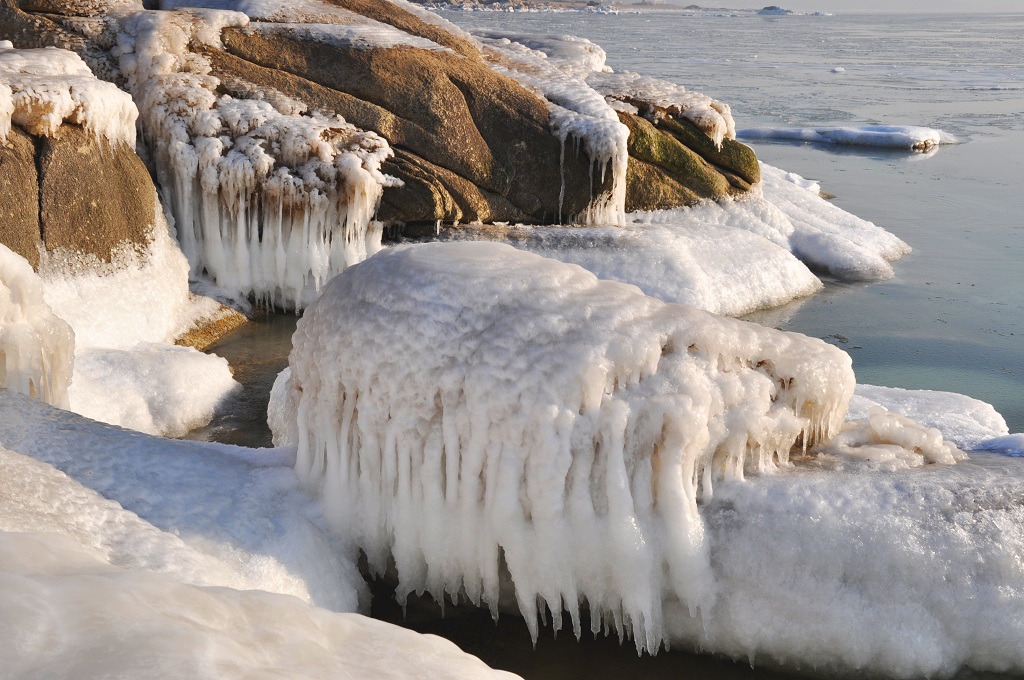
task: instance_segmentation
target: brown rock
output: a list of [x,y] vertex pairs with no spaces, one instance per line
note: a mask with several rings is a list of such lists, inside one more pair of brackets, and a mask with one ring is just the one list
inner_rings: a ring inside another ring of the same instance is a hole
[[745,181],[746,186],[736,187],[744,191],[749,189],[749,185],[760,181],[760,168],[755,154],[752,149],[737,141],[728,139],[724,140],[721,149],[717,148],[711,139],[690,122],[684,119],[666,118],[658,121],[658,127],[674,136],[679,142],[696,152],[711,164],[729,171]]
[[13,126],[5,144],[0,144],[0,242],[29,261],[34,268],[38,266],[39,258],[38,247],[40,239],[39,204],[39,187],[33,138],[18,128]]
[[155,192],[152,179],[133,149],[124,144],[111,145],[107,140],[96,138],[78,126],[63,124],[55,138],[40,138],[40,210],[43,240],[47,249],[68,248],[95,255],[103,261],[109,261],[113,250],[124,241],[143,247],[149,240],[155,213]]
[[428,39],[468,57],[480,59],[479,51],[474,44],[450,33],[442,27],[426,22],[410,12],[393,3],[376,0],[328,0],[330,3],[375,20],[392,26],[412,35]]
[[[563,173],[560,166],[561,144],[551,133],[546,103],[510,79],[495,73],[480,61],[455,54],[404,47],[385,49],[348,49],[304,40],[284,33],[272,35],[252,29],[229,29],[223,34],[229,55],[209,54],[219,75],[229,75],[294,96],[314,109],[339,114],[354,125],[382,134],[396,150],[407,152],[405,159],[389,166],[411,187],[408,205],[402,190],[391,190],[380,216],[385,220],[421,221],[429,214],[444,221],[479,219],[554,222],[582,212],[591,201],[589,159],[566,148]],[[414,163],[421,172],[432,167],[442,169],[429,180],[410,170],[413,155],[426,163]],[[559,205],[564,176],[566,190]],[[434,210],[427,208],[433,194]]]

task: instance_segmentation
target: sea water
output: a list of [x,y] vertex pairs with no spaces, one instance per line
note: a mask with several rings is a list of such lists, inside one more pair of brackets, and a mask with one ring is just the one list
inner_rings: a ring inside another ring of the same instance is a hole
[[896,278],[878,285],[828,283],[823,293],[771,312],[752,315],[751,320],[824,338],[850,352],[859,383],[960,392],[994,404],[1014,432],[1024,431],[1024,303],[1019,293],[1024,289],[1024,190],[1024,15],[917,15],[758,16],[753,13],[658,11],[612,15],[576,13],[443,12],[443,16],[467,28],[580,35],[605,48],[609,66],[666,79],[730,103],[739,129],[754,127],[796,128],[829,126],[914,125],[942,129],[962,142],[925,153],[851,146],[750,142],[761,160],[819,181],[838,206],[897,234],[915,250],[895,265]]

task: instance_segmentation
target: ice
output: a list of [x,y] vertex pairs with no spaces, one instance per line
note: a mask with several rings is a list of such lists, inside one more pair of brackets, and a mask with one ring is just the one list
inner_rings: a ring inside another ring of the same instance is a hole
[[[187,583],[249,589],[292,595],[316,605],[339,611],[355,611],[365,599],[365,586],[355,564],[355,553],[327,532],[312,500],[299,489],[295,473],[288,467],[248,460],[251,450],[203,443],[163,439],[98,423],[9,392],[0,392],[0,448],[39,460],[32,477],[51,480],[45,483],[28,480],[17,484],[40,487],[39,495],[12,493],[12,502],[29,507],[32,515],[44,513],[51,517],[45,526],[2,528],[65,533],[117,565],[163,572]],[[4,508],[0,518],[12,514]]]
[[646,294],[665,301],[688,304],[713,313],[734,316],[779,305],[817,292],[823,285],[789,250],[778,246],[762,236],[745,230],[705,223],[701,218],[702,210],[675,212],[675,221],[656,224],[628,224],[619,228],[577,228],[516,226],[505,229],[464,227],[447,233],[447,238],[462,239],[501,240],[515,247],[568,263],[580,265],[602,278],[636,285]]
[[189,293],[189,265],[170,233],[162,209],[158,203],[148,244],[142,250],[126,242],[113,254],[109,263],[74,251],[60,250],[41,253],[42,295],[54,313],[74,328],[74,370],[64,406],[78,413],[103,422],[153,434],[180,436],[210,421],[217,405],[238,386],[225,359],[169,344],[192,327],[209,308],[208,300]]
[[10,389],[65,409],[68,405],[67,390],[70,382],[74,360],[74,334],[70,326],[55,314],[44,300],[42,283],[27,261],[0,243],[0,388]]
[[496,607],[503,563],[515,587],[516,599],[535,636],[543,609],[568,610],[578,634],[580,603],[588,605],[595,625],[633,635],[638,647],[655,651],[666,638],[662,602],[675,597],[694,614],[714,606],[717,594],[706,531],[697,504],[722,483],[787,466],[792,446],[811,448],[840,429],[854,385],[849,356],[826,343],[658,301],[625,284],[599,280],[587,271],[498,244],[471,242],[400,246],[383,252],[336,277],[298,323],[287,375],[276,384],[270,416],[277,443],[297,443],[296,473],[321,499],[328,519],[366,552],[372,570],[383,571],[392,555],[400,581],[398,596],[425,590],[440,598],[445,592]]
[[953,136],[940,130],[925,127],[893,125],[869,125],[864,126],[801,128],[751,128],[740,130],[738,136],[747,140],[782,140],[875,147],[881,147],[925,151],[943,144],[955,144],[958,140]]
[[0,653],[7,674],[18,678],[145,677],[169,678],[282,677],[468,678],[511,677],[492,670],[447,642],[342,611],[354,611],[362,581],[352,561],[318,523],[316,510],[289,468],[245,461],[253,451],[154,439],[92,423],[0,390],[0,588]]
[[761,162],[762,181],[751,195],[718,202],[704,202],[691,208],[630,214],[634,221],[647,224],[698,223],[748,230],[791,252],[811,269],[842,280],[855,281],[883,280],[894,276],[890,262],[910,252],[910,247],[896,236],[872,223],[846,212],[820,197],[817,184]]
[[631,72],[625,71],[620,73],[596,72],[588,76],[588,83],[604,95],[613,99],[624,100],[638,107],[643,114],[658,117],[667,115],[688,120],[700,129],[720,147],[725,139],[736,139],[735,123],[729,105],[705,95],[670,82]]
[[976,446],[975,450],[980,451],[989,451],[1017,457],[1024,457],[1024,433],[1018,433],[994,438],[979,442]]
[[5,140],[13,123],[35,136],[54,136],[64,122],[81,125],[89,132],[112,143],[123,142],[134,148],[136,135],[135,123],[138,113],[130,95],[112,84],[97,79],[82,59],[73,52],[52,47],[18,50],[8,47],[0,49],[0,144]]
[[384,187],[397,181],[380,173],[380,164],[392,151],[380,136],[354,128],[338,117],[302,113],[294,101],[269,93],[242,99],[219,92],[220,81],[211,75],[208,60],[189,50],[190,41],[218,45],[222,27],[247,25],[250,19],[239,12],[197,10],[173,12],[140,12],[123,19],[115,52],[142,113],[146,140],[154,152],[160,183],[168,191],[179,240],[195,274],[205,272],[222,288],[277,306],[301,308],[331,276],[379,249],[382,227],[372,219]]

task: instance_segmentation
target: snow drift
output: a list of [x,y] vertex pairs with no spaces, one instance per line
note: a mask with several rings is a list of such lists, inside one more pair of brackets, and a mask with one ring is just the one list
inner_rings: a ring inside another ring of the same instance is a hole
[[[424,590],[497,606],[502,570],[507,567],[519,606],[535,635],[544,606],[559,615],[564,606],[579,634],[579,607],[589,606],[596,630],[606,626],[634,636],[638,649],[656,650],[667,638],[662,600],[674,598],[695,613],[715,604],[715,588],[698,500],[711,498],[716,482],[787,466],[792,447],[812,448],[840,429],[854,385],[849,356],[822,341],[768,329],[649,298],[632,286],[597,279],[585,270],[496,244],[474,242],[397,247],[383,252],[335,278],[298,324],[288,374],[278,381],[271,404],[271,423],[278,441],[297,442],[296,472],[321,495],[327,517],[367,553],[372,569],[383,572],[392,556],[400,576],[399,596]],[[873,431],[861,439],[884,444],[887,436]]]

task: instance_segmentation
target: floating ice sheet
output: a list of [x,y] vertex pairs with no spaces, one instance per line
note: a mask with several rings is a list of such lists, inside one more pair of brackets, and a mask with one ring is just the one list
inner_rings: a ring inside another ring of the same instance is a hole
[[712,606],[717,595],[705,529],[696,504],[721,480],[739,480],[749,471],[771,472],[788,462],[793,445],[813,446],[839,429],[854,385],[849,356],[821,341],[720,317],[646,297],[633,286],[599,280],[585,270],[500,245],[476,242],[401,246],[383,252],[338,276],[298,323],[288,373],[275,385],[270,418],[278,442],[297,442],[296,472],[320,496],[329,519],[367,553],[372,569],[383,570],[393,556],[400,580],[399,596],[424,589],[436,595],[465,593],[471,600],[497,606],[501,563],[507,564],[519,606],[535,635],[542,607],[568,610],[578,633],[580,603],[589,605],[595,628],[608,627],[633,635],[639,648],[657,649],[666,638],[663,598],[675,598],[695,612]]
[[908,126],[867,125],[869,126],[799,128],[749,128],[738,131],[736,135],[747,140],[781,140],[903,149],[924,151],[943,144],[953,144],[958,142],[954,136],[939,130],[925,127]]

